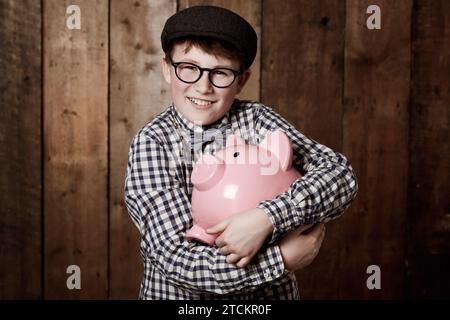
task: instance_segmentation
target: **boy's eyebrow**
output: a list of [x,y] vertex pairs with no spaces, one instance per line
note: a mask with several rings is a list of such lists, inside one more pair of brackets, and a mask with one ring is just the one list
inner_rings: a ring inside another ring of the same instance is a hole
[[[179,61],[192,63],[198,65],[202,67],[198,61],[191,59],[183,59]],[[213,67],[211,68],[223,68],[234,69],[233,66],[227,65],[216,65]]]

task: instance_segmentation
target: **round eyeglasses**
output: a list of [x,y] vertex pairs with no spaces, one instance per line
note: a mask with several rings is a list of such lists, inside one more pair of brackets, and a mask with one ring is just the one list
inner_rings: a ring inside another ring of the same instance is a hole
[[232,69],[226,68],[202,68],[196,64],[185,62],[172,62],[171,64],[175,69],[175,73],[178,79],[183,82],[191,84],[197,82],[202,76],[204,71],[208,71],[208,76],[210,83],[214,86],[218,88],[226,88],[232,85],[237,77],[242,74],[242,71],[237,71]]

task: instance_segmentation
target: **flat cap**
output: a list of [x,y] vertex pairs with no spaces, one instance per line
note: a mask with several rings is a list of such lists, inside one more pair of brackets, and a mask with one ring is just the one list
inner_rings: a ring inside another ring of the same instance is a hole
[[256,55],[257,47],[257,36],[255,31],[251,25],[243,18],[237,14],[224,8],[213,6],[193,6],[180,11],[170,17],[166,22],[161,35],[161,40],[162,48],[166,53],[170,44],[175,39],[187,37],[198,37],[211,38],[231,44],[237,50],[242,53],[244,59],[243,64],[248,69],[253,62]]

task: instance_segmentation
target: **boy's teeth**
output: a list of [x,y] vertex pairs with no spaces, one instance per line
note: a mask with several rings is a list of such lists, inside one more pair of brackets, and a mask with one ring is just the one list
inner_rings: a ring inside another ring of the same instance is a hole
[[192,102],[196,104],[201,106],[205,106],[211,104],[212,102],[213,101],[209,101],[201,100],[189,97],[188,99]]

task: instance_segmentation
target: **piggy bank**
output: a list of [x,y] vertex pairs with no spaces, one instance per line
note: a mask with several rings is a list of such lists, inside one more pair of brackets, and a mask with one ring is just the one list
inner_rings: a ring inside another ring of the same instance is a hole
[[289,188],[292,183],[302,175],[292,167],[292,147],[288,137],[284,132],[279,130],[269,133],[259,145],[253,145],[247,144],[236,135],[228,136],[225,147],[214,155],[208,154],[202,155],[193,168],[191,179],[193,185],[192,200],[192,213],[194,222],[192,228],[187,232],[186,237],[190,241],[195,240],[209,245],[213,245],[218,234],[208,234],[205,230],[226,219],[233,215],[243,213],[249,210],[256,208],[261,201],[272,199]]

